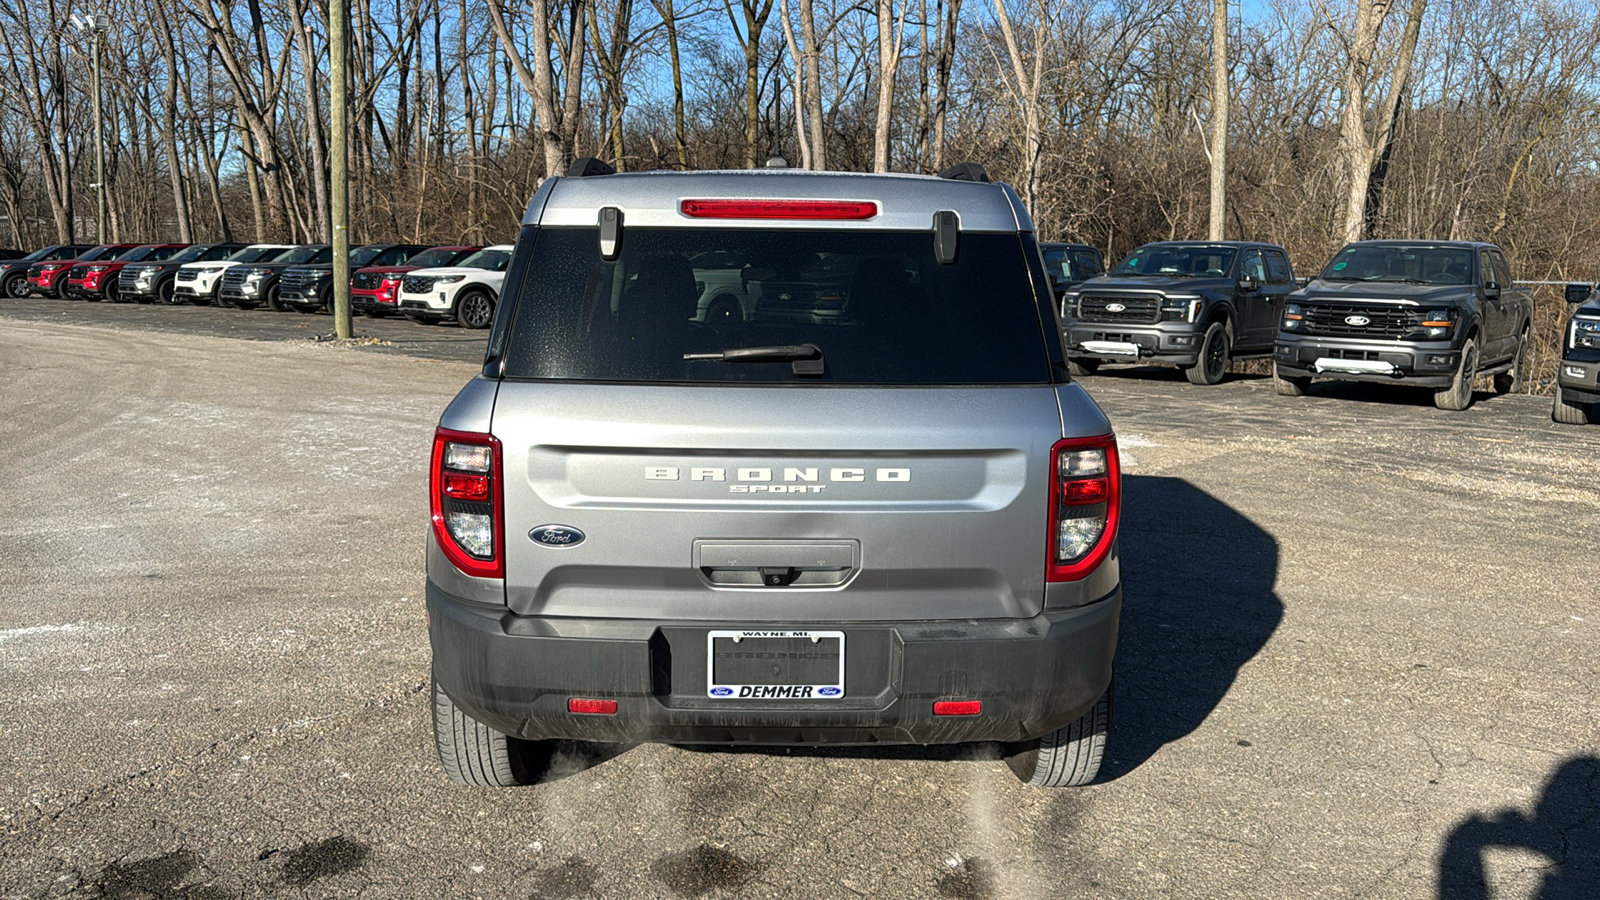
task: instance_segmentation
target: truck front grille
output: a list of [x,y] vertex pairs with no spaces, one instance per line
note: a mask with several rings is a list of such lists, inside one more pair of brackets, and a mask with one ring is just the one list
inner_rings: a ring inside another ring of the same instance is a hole
[[68,275],[69,280],[83,281],[87,274],[87,266],[75,266],[70,268]]
[[191,282],[197,280],[199,276],[198,272],[194,270],[186,270],[180,269],[175,276],[177,282]]
[[1116,294],[1088,293],[1081,296],[1079,302],[1079,320],[1087,322],[1096,322],[1142,324],[1154,324],[1159,320],[1161,296],[1149,294]]
[[1305,326],[1305,333],[1309,335],[1397,340],[1419,328],[1421,319],[1417,311],[1408,307],[1367,305],[1302,304]]
[[247,267],[241,266],[235,266],[230,268],[223,274],[221,282],[224,287],[233,288],[237,288],[243,284],[247,278],[248,272]]
[[303,292],[314,289],[319,279],[320,272],[313,270],[302,270],[290,269],[285,272],[280,280],[280,289],[284,291],[297,292]]
[[403,279],[402,288],[403,292],[413,294],[430,292],[434,283],[434,278],[423,276],[408,276]]
[[377,290],[381,285],[383,275],[371,272],[357,272],[352,277],[352,288],[360,290]]

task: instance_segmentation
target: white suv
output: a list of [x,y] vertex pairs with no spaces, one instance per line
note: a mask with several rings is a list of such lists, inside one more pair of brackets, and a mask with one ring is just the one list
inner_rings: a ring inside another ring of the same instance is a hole
[[406,274],[400,287],[399,304],[402,313],[414,321],[430,324],[452,318],[463,328],[482,329],[491,325],[514,246],[509,243],[487,247],[472,254],[453,266],[419,269]]
[[206,305],[218,299],[218,291],[223,273],[228,269],[244,263],[262,263],[271,261],[296,246],[287,244],[252,244],[221,260],[187,263],[180,266],[175,277],[174,299],[187,301],[196,305]]

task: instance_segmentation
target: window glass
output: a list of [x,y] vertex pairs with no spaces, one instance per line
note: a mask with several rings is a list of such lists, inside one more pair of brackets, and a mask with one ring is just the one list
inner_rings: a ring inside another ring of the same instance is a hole
[[1209,245],[1146,245],[1137,249],[1112,270],[1111,276],[1224,277],[1232,270],[1237,248],[1229,246]]
[[1103,273],[1103,264],[1098,253],[1087,250],[1073,249],[1070,253],[1074,272],[1080,281]]
[[1335,281],[1367,281],[1432,284],[1469,284],[1472,252],[1466,248],[1425,245],[1370,245],[1352,244],[1342,249],[1319,275],[1320,279]]
[[[599,256],[597,228],[546,228],[537,234],[519,287],[505,357],[505,374],[511,377],[608,381],[921,384],[1049,383],[1050,368],[1023,243],[1016,234],[962,233],[955,264],[941,266],[935,259],[932,232],[807,231],[698,228],[628,228],[624,233],[620,258],[609,263]],[[794,347],[811,343],[823,354],[823,376],[795,376],[790,358],[748,362],[684,358],[686,354],[715,355],[739,349]]]
[[1491,251],[1490,256],[1493,261],[1496,274],[1495,279],[1502,288],[1508,288],[1512,286],[1511,278],[1508,265],[1501,253]]
[[1246,251],[1242,259],[1240,273],[1241,277],[1248,275],[1254,278],[1258,284],[1264,284],[1267,280],[1266,271],[1261,252],[1257,250],[1252,249]]
[[458,259],[475,251],[451,248],[433,248],[422,252],[408,259],[405,264],[421,268],[440,267],[454,265]]
[[1288,284],[1294,281],[1292,269],[1284,253],[1274,250],[1267,250],[1266,257],[1269,283],[1278,284]]

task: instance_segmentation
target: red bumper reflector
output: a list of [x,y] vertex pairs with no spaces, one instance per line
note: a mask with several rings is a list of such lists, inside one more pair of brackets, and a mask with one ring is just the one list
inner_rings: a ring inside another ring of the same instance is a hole
[[873,201],[766,200],[699,200],[681,200],[680,209],[683,215],[698,218],[819,220],[863,220],[878,216],[878,204]]
[[971,700],[973,701],[936,701],[933,706],[933,711],[936,716],[972,716],[981,714],[981,701]]
[[618,703],[614,700],[570,698],[567,705],[569,712],[583,714],[613,715],[617,713]]

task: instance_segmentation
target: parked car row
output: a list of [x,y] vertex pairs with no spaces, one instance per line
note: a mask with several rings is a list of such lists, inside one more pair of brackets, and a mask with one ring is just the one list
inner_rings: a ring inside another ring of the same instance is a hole
[[[209,305],[305,312],[332,311],[332,247],[325,245],[212,243],[188,245],[168,244],[52,245],[15,260],[0,260],[0,293],[18,299],[33,295],[72,300]],[[426,325],[453,319],[463,327],[481,329],[492,323],[512,245],[431,247],[412,244],[370,244],[350,250],[352,310],[375,317],[399,314]]]
[[[1497,394],[1520,390],[1532,331],[1532,291],[1517,287],[1501,249],[1490,243],[1455,241],[1377,240],[1349,243],[1309,282],[1299,287],[1284,249],[1257,242],[1156,242],[1139,247],[1111,271],[1058,291],[1068,363],[1074,375],[1089,375],[1107,361],[1168,363],[1179,366],[1192,384],[1213,385],[1224,379],[1232,360],[1271,358],[1277,394],[1302,396],[1314,379],[1413,385],[1432,389],[1437,408],[1460,411],[1471,405],[1473,382],[1489,375]],[[1572,285],[1567,298],[1578,306],[1566,331],[1553,419],[1565,423],[1589,422],[1600,399],[1600,306],[1593,302],[1589,285]]]

